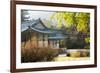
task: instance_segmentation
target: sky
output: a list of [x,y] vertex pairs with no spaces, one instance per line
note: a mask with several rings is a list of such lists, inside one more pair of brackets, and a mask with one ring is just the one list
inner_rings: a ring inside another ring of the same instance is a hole
[[50,19],[50,16],[55,12],[45,11],[33,11],[32,10],[28,11],[28,12],[31,19],[36,19],[40,18],[43,19],[48,19],[46,20]]
[[53,13],[54,15],[55,11],[49,11],[37,10],[39,11],[35,10],[28,10],[28,17],[29,15],[30,19],[32,19],[36,20],[40,18],[45,24],[49,24],[48,23],[51,25],[56,26],[57,24],[56,25],[57,21],[53,20],[50,19],[50,18],[52,15]]
[[[55,26],[57,26],[57,19],[50,19],[50,17],[57,11],[51,11],[39,10],[28,10],[28,16],[30,17],[30,21],[32,19],[36,20],[40,18],[45,24],[49,24]],[[63,22],[62,24],[64,24]]]

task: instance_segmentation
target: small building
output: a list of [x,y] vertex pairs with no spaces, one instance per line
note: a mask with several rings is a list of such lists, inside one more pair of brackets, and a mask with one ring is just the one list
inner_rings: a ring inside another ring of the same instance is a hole
[[22,22],[21,27],[21,47],[24,48],[28,49],[29,48],[42,47],[42,48],[45,47],[56,49],[59,49],[60,48],[60,44],[59,44],[61,40],[65,40],[67,36],[66,35],[64,31],[64,30],[50,28],[46,27],[40,18],[36,20],[33,20]]

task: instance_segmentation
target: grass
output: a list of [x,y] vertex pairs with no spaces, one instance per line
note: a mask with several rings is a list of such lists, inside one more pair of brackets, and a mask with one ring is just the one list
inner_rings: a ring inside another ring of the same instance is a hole
[[89,60],[89,57],[76,57],[78,58],[74,57],[58,57],[54,58],[54,61],[74,61],[77,60],[75,61],[80,60]]

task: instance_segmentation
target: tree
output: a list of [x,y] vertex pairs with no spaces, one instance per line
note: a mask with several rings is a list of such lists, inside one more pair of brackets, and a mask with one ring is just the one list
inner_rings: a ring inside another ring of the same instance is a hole
[[90,22],[89,24],[90,14],[89,13],[75,12],[55,12],[51,17],[51,19],[56,20],[58,25],[56,26],[59,28],[61,28],[63,24],[66,28],[72,27],[70,26],[75,25],[78,32],[79,31],[89,32],[89,26]]
[[[84,13],[86,12],[82,13],[84,12],[55,12],[55,13],[51,15],[51,21],[52,19],[55,20],[57,23],[57,28],[62,29],[63,25],[67,30],[65,30],[69,33],[69,39],[66,39],[70,41],[67,41],[67,45],[69,42],[69,46],[71,49],[70,45],[74,46],[71,44],[73,44],[77,47],[79,48],[79,47],[83,48],[81,47],[84,43],[84,48],[85,46],[85,45],[87,42],[89,46],[90,40],[89,42],[90,36],[89,37],[90,33],[89,35],[90,31],[90,26],[89,28],[90,22],[90,14],[88,13]],[[75,38],[77,35],[77,39],[75,42],[73,39],[72,40],[70,36],[73,35],[74,35]],[[72,47],[74,48],[76,47]],[[80,45],[79,44],[80,42]]]
[[21,10],[21,22],[25,22],[24,21],[29,19],[30,18],[29,15],[28,10],[23,10],[25,9]]

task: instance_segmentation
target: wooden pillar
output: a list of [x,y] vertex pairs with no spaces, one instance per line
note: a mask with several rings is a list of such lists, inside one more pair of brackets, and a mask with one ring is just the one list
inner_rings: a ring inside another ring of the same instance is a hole
[[56,47],[56,40],[55,39],[53,44],[55,49]]
[[45,34],[44,37],[44,47],[48,47],[48,35]]
[[50,42],[50,47],[53,48],[53,40],[48,41]]
[[42,34],[42,46],[43,48],[45,44],[44,43],[44,34]]
[[57,48],[59,48],[59,40],[57,40]]
[[39,34],[39,43],[38,41],[39,45],[40,48],[43,47],[43,35],[41,34]]
[[39,35],[40,34],[36,33],[36,46],[38,49],[39,45]]

